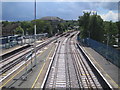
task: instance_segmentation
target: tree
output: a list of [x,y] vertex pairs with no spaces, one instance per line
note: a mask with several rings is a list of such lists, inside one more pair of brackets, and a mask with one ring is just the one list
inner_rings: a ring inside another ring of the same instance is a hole
[[116,22],[116,23],[118,30],[117,39],[118,37],[118,45],[120,48],[120,21]]
[[79,20],[79,25],[81,28],[81,38],[85,38],[89,36],[88,33],[88,28],[89,30],[88,26],[89,28],[88,24],[89,25],[90,16],[91,12],[84,12],[83,11],[84,15],[79,17],[78,22]]
[[109,39],[109,43],[108,41],[109,45],[112,45],[117,44],[116,39],[117,37],[118,39],[118,29],[117,24],[112,22],[113,21],[108,22],[110,21],[106,21],[105,23],[104,21],[104,33],[106,37],[105,38],[105,42],[107,42],[107,36]]
[[45,24],[43,33],[48,33],[48,35],[49,37],[53,35],[53,32],[52,27],[49,22],[46,22]]
[[15,29],[15,34],[22,35],[24,35],[24,31],[22,27],[20,26]]
[[11,24],[11,22],[6,21],[2,21],[3,27],[8,26],[6,25]]
[[60,23],[59,25],[58,23],[58,28],[60,33],[63,33],[65,31],[65,27],[64,23]]
[[79,20],[79,25],[81,28],[81,35],[80,33],[81,37],[81,38],[85,38],[89,37],[95,40],[100,41],[102,42],[103,38],[103,22],[102,18],[98,15],[96,14],[98,13],[93,13],[91,16],[91,12],[82,12],[85,14],[82,16],[80,16],[78,22]]
[[34,20],[32,21],[33,25],[36,23],[36,28],[37,32],[36,30],[37,34],[44,33],[48,33],[48,36],[52,36],[54,33],[53,26],[52,28],[51,22],[43,20],[37,19],[38,20]]
[[88,30],[90,33],[90,38],[94,39],[94,40],[102,42],[103,40],[104,31],[103,26],[103,22],[102,18],[98,15],[96,14],[94,14],[90,16],[90,18]]
[[34,28],[33,23],[32,23],[29,21],[23,21],[22,23],[21,21],[21,26],[24,30],[24,34],[26,35],[27,34],[32,35],[34,32]]

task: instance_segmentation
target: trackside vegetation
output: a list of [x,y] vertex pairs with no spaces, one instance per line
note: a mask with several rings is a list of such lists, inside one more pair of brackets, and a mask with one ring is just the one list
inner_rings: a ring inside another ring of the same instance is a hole
[[98,41],[102,43],[107,44],[107,43],[112,46],[113,45],[118,45],[120,48],[119,40],[120,42],[120,33],[119,35],[120,31],[120,21],[116,22],[108,21],[104,21],[101,17],[101,16],[97,14],[97,12],[92,13],[90,12],[83,12],[83,16],[79,16],[79,19],[78,20],[81,32],[80,35],[81,38],[88,38],[88,37],[94,40]]

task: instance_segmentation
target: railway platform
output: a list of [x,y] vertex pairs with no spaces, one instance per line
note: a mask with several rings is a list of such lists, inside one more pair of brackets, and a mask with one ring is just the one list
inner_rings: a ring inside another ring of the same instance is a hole
[[[6,49],[2,49],[2,53],[1,51],[0,56],[4,55],[13,51],[24,47],[28,45],[29,44],[25,44],[23,45],[17,45],[13,47]],[[40,43],[44,40],[38,40],[40,41],[35,41],[38,43]]]
[[120,89],[120,77],[119,79],[120,75],[120,68],[119,68],[115,65],[111,63],[111,62],[107,60],[101,55],[91,48],[83,45],[80,43],[82,48],[86,54],[87,54],[94,64],[99,70],[102,74],[112,86],[112,87],[116,89]]
[[[13,88],[11,87],[18,88],[41,88],[45,89],[58,88],[69,88],[71,89],[76,88],[87,89],[96,90],[94,89],[103,90],[115,90],[111,88],[114,88],[118,90],[120,84],[119,82],[119,78],[118,78],[120,74],[119,72],[119,68],[118,68],[110,62],[108,61],[98,53],[91,48],[87,47],[80,43],[80,45],[78,44],[77,39],[76,40],[78,32],[74,32],[70,34],[68,33],[67,35],[59,37],[60,38],[54,37],[52,38],[42,42],[38,41],[36,46],[37,48],[37,62],[34,58],[34,52],[33,54],[29,59],[25,59],[28,52],[29,52],[35,49],[29,47],[32,49],[27,48],[27,50],[23,51],[23,53],[18,54],[19,59],[16,59],[11,56],[11,60],[14,59],[15,61],[10,63],[9,65],[5,64],[3,70],[5,73],[2,74],[2,78],[1,80],[2,84],[0,88]],[[22,81],[25,79],[23,79],[26,74],[27,74],[27,81]],[[32,68],[32,71],[31,68],[35,63],[36,67]],[[14,68],[10,68],[13,64]],[[20,67],[15,70],[14,69],[19,66]],[[21,62],[18,64],[16,63]],[[28,71],[31,70],[30,72]],[[11,72],[13,73],[8,73]]]
[[11,52],[15,50],[26,46],[27,44],[23,45],[17,45],[8,49],[2,49],[2,53],[0,55],[1,56],[7,53]]

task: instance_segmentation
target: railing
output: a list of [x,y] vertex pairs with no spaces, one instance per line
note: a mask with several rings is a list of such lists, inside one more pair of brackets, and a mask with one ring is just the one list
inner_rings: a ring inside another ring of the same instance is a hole
[[78,37],[78,41],[82,43],[86,46],[88,46],[95,50],[96,51],[108,60],[112,63],[120,68],[120,51],[117,50],[110,46],[108,46],[97,41],[93,40],[89,38],[82,39]]
[[[1,37],[0,40],[0,47],[3,49],[9,48],[14,46],[17,45],[23,45],[27,43],[33,43],[35,40],[35,35],[29,35],[25,36],[13,36]],[[41,40],[40,39],[47,36],[47,33],[43,33],[45,34],[37,34],[36,36],[37,40]]]

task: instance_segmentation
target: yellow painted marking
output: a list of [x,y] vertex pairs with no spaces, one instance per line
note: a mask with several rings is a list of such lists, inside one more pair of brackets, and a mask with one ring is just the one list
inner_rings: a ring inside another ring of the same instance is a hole
[[88,74],[81,74],[84,75],[90,75]]
[[[26,68],[24,67],[26,67],[32,62],[30,62],[19,71],[15,74],[2,85],[0,87],[1,88],[7,84],[9,82],[17,75],[23,70]],[[43,53],[47,50],[45,50],[41,53],[39,54],[38,55],[38,56],[42,55],[42,53]],[[32,60],[34,61],[34,57]]]
[[2,73],[4,74],[0,75],[1,76],[6,76],[6,73]]
[[[106,73],[104,69],[100,66],[98,62],[96,62],[97,61],[88,53],[86,53],[90,55],[89,56],[93,59],[100,68],[105,72],[107,77],[110,78],[113,83],[118,87],[120,87],[110,76]],[[83,47],[85,51],[86,51],[84,47]]]
[[45,65],[45,62],[40,70],[39,74],[38,75],[33,84],[31,88],[35,88],[34,87],[37,81],[38,80],[41,73],[42,72]]
[[[37,78],[35,80],[31,88],[31,90],[32,90],[32,88],[34,88],[34,87],[40,76],[40,75],[43,70],[43,69],[46,63],[43,64],[42,68],[40,70],[39,74],[38,74]],[[49,57],[52,51],[52,48],[48,55],[46,59],[46,62],[49,59]],[[52,47],[53,48],[53,47]]]
[[1,74],[4,76],[6,76],[6,73],[3,73],[5,74]]
[[43,48],[46,49],[47,49],[47,47]]
[[24,67],[14,75],[7,81],[1,86],[0,87],[1,88],[4,86],[10,81],[23,70],[25,67]]

